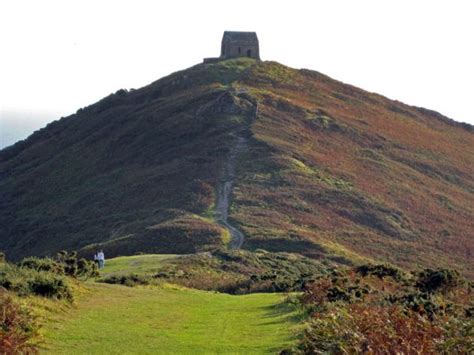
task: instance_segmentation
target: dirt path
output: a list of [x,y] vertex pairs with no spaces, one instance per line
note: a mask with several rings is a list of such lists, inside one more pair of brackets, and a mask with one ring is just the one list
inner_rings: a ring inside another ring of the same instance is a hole
[[239,154],[243,152],[247,145],[247,139],[241,136],[239,136],[235,145],[231,150],[226,162],[225,162],[219,184],[217,190],[217,197],[216,206],[217,222],[224,227],[230,232],[232,238],[230,248],[237,249],[241,248],[245,239],[244,234],[228,222],[228,217],[230,202],[230,197],[232,193],[233,187],[236,177],[236,164]]

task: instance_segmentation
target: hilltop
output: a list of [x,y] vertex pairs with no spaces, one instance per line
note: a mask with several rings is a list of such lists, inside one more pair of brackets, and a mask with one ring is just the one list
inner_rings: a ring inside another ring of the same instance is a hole
[[[474,245],[474,131],[472,126],[455,122],[433,111],[404,104],[337,81],[315,71],[293,69],[277,63],[241,58],[203,64],[175,73],[138,90],[120,90],[96,103],[50,124],[23,141],[1,151],[0,248],[15,260],[30,254],[47,255],[62,249],[76,249],[87,255],[100,246],[110,255],[130,255],[141,252],[182,254],[210,250],[227,245],[236,237],[225,223],[229,223],[245,236],[242,249],[296,252],[317,259],[326,259],[345,264],[384,260],[406,268],[442,266],[456,267],[470,278],[474,277],[474,269],[471,262]],[[230,210],[219,193],[230,180]]]

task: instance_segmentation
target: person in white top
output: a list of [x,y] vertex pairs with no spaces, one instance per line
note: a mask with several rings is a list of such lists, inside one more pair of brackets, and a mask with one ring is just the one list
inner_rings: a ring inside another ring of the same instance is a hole
[[100,269],[104,268],[105,264],[105,256],[103,250],[101,250],[97,253],[97,257],[99,265],[99,269]]
[[96,251],[94,254],[94,262],[97,266],[98,268],[99,266],[98,254]]

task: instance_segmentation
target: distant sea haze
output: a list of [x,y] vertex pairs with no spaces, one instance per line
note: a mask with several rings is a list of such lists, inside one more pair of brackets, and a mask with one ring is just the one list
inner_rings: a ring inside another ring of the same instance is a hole
[[35,131],[41,129],[50,122],[59,119],[59,114],[51,112],[46,112],[42,111],[36,112],[27,110],[23,111],[19,110],[0,110],[0,149],[10,146],[19,141],[25,139]]

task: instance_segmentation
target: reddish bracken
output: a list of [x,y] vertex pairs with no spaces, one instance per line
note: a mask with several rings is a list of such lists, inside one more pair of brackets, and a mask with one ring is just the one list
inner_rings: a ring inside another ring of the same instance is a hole
[[12,296],[7,295],[5,291],[0,290],[0,354],[34,354],[38,353],[37,347],[30,342],[36,334],[35,330],[34,319],[29,312],[13,301]]

